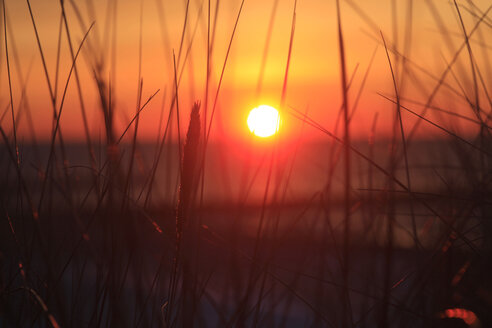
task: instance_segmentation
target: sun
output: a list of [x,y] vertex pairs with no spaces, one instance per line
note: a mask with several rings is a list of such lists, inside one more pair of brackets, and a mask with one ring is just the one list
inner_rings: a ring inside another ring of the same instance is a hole
[[249,128],[252,133],[259,137],[265,138],[273,135],[279,130],[280,124],[280,116],[278,110],[270,106],[266,105],[261,105],[257,107],[252,109],[249,114],[247,120],[247,124]]

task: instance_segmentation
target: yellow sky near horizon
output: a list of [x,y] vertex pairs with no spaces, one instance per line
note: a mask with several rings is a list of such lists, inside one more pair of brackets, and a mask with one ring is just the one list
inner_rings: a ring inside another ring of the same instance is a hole
[[[116,135],[120,134],[135,112],[138,94],[140,22],[142,27],[141,77],[143,81],[142,102],[159,89],[158,93],[141,114],[139,135],[143,138],[153,140],[157,134],[162,107],[166,119],[174,92],[172,52],[178,57],[187,1],[143,0],[74,1],[65,1],[68,24],[75,50],[92,21],[96,22],[81,50],[77,65],[90,131],[94,138],[104,135],[104,124],[94,72],[98,63],[102,63],[102,77],[107,84],[111,83]],[[425,1],[341,1],[342,22],[347,60],[347,75],[354,78],[349,90],[349,106],[353,105],[361,87],[373,53],[375,57],[362,93],[357,111],[351,123],[354,137],[368,137],[375,112],[379,115],[378,130],[382,135],[390,132],[394,106],[379,94],[394,95],[388,63],[379,32],[383,33],[388,43],[402,53],[408,51],[409,60],[403,73],[401,57],[391,56],[397,75],[402,98],[424,103],[463,40],[462,32],[453,2],[434,3],[435,8]],[[212,138],[240,139],[247,135],[246,116],[250,109],[261,103],[278,106],[286,67],[294,1],[278,1],[269,41],[261,92],[257,95],[262,60],[275,1],[245,0],[231,48],[218,100]],[[340,68],[335,1],[298,0],[295,30],[286,96],[284,135],[295,136],[302,122],[286,113],[291,108],[309,112],[309,117],[332,130],[341,103]],[[52,130],[53,110],[32,23],[26,1],[6,0],[7,34],[15,114],[20,120],[18,130],[19,137],[28,142],[31,132],[25,112],[30,109],[36,136],[41,139],[48,139]],[[186,122],[192,102],[199,100],[205,102],[208,2],[203,0],[189,0],[187,24],[177,68],[182,77],[179,87],[179,102],[182,122]],[[56,88],[58,110],[71,65],[71,57],[64,29],[60,42],[58,79],[56,65],[61,12],[58,0],[31,0],[31,5],[46,60],[51,84]],[[469,98],[473,97],[473,83],[468,54],[465,48],[447,77],[433,104],[473,118],[473,113],[461,93],[463,88]],[[241,1],[219,1],[211,61],[209,111],[212,107],[228,45]],[[61,127],[65,137],[72,140],[84,140],[84,130],[76,81],[73,74],[69,82],[61,120]],[[473,55],[489,93],[492,80],[490,62],[492,46],[490,42],[492,20],[489,14],[471,38]],[[5,41],[2,34],[1,50],[0,93],[1,126],[11,134],[10,98],[5,57]],[[487,1],[462,2],[461,11],[468,33],[489,5]],[[445,115],[433,113],[430,117],[456,129],[470,129],[475,126]],[[480,99],[486,112],[490,110],[484,89],[480,86]],[[404,41],[409,25],[411,29],[411,49],[406,49]],[[403,113],[405,121],[410,129],[415,120],[411,114]],[[421,124],[423,135],[441,132]],[[211,14],[214,18],[217,1],[212,1]],[[417,104],[406,103],[411,109],[421,110]],[[315,131],[308,134],[314,138],[324,137]],[[412,7],[412,20],[408,23],[410,3]],[[446,33],[441,34],[439,24],[444,26]]]

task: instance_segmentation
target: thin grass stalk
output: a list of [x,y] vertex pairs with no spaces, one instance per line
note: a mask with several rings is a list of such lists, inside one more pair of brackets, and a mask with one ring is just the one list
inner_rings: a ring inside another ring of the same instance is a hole
[[45,75],[53,108],[54,114],[55,119],[56,117],[56,102],[54,94],[54,92],[49,75],[45,58],[44,53],[42,49],[40,38],[38,32],[37,26],[35,22],[30,2],[30,0],[26,0],[26,2],[28,6],[29,12],[36,38],[36,40],[40,54]]
[[55,71],[54,92],[54,98],[57,99],[58,85],[59,79],[60,59],[61,49],[61,45],[63,26],[63,14],[64,13],[60,14],[60,18],[58,32],[57,43],[56,62]]
[[[180,225],[181,219],[178,220],[179,215],[177,213],[176,226],[176,240],[175,253],[173,262],[173,266],[170,278],[170,283],[168,291],[168,300],[169,304],[167,308],[167,315],[166,322],[168,325],[172,325],[172,318],[178,282],[178,275],[179,263],[180,251],[181,233],[182,233]],[[181,163],[183,159],[182,155],[181,142],[179,114],[179,109],[178,86],[177,78],[176,59],[175,55],[173,50],[174,76],[174,82],[176,105],[177,132],[178,146],[178,152],[179,156],[178,159],[179,167],[181,167]],[[182,177],[183,170],[180,170],[179,175],[179,179],[181,183],[183,180],[183,175]],[[180,200],[178,191],[178,205]]]
[[183,24],[181,35],[180,43],[179,47],[178,54],[177,66],[180,67],[179,66],[181,59],[182,50],[184,42],[184,37],[185,37],[188,24],[190,0],[186,0],[185,14]]
[[[136,117],[133,136],[131,146],[130,161],[127,174],[126,181],[123,194],[130,196],[131,194],[130,187],[130,183],[132,179],[133,168],[137,144],[137,139],[139,123],[139,117],[140,119],[139,111],[141,104],[142,93],[143,85],[143,80],[140,76],[140,82],[138,88],[138,94],[135,117]],[[122,210],[123,212],[126,206],[125,201],[123,199]]]
[[[134,161],[137,143],[137,137],[139,122],[140,115],[139,115],[139,110],[141,106],[142,96],[143,83],[142,74],[142,46],[143,14],[143,1],[140,4],[139,34],[138,57],[138,84],[137,91],[136,114],[136,118],[130,156],[130,161],[126,181],[124,189],[124,195],[130,192],[129,187],[133,170]],[[124,212],[125,208],[125,200],[123,200],[122,209]]]
[[[376,139],[376,128],[379,115],[377,111],[374,116],[373,121],[371,127],[371,132],[369,138],[369,152],[368,157],[374,162],[374,154]],[[368,218],[370,221],[368,228],[367,226],[367,231],[371,231],[373,226],[374,220],[376,216],[375,205],[374,207],[375,201],[372,191],[371,193],[370,191],[368,199],[368,212],[369,216]],[[375,187],[373,187],[374,181],[374,173],[373,166],[369,163],[367,163],[368,167],[367,186],[371,190]]]
[[351,175],[350,142],[349,116],[348,95],[346,73],[346,65],[345,52],[341,20],[340,7],[339,0],[336,0],[337,16],[339,51],[340,58],[342,95],[344,107],[344,142],[345,146],[344,151],[344,173],[345,193],[344,208],[345,212],[343,240],[343,255],[344,263],[342,270],[344,290],[344,297],[342,307],[342,322],[343,328],[353,324],[350,302],[349,292],[350,256],[349,252],[350,246],[351,222],[351,215],[350,211],[351,203],[350,193],[351,187]]
[[469,38],[464,25],[460,10],[456,2],[456,0],[453,0],[456,10],[457,11],[460,23],[463,33],[467,50],[469,57],[471,70],[472,74],[474,89],[475,102],[474,107],[476,114],[479,118],[480,116],[478,108],[480,108],[479,101],[479,92],[476,73],[473,58],[472,50],[470,45]]
[[[377,51],[378,46],[376,46],[372,54],[367,68],[362,80],[361,85],[353,103],[352,110],[349,117],[349,121],[351,121],[356,112],[361,97],[366,85],[367,79],[371,70]],[[355,71],[353,76],[352,76],[347,88],[350,89],[350,87],[355,74]],[[343,103],[341,109],[343,110]]]
[[[405,166],[405,170],[408,190],[410,191],[412,190],[411,183],[410,170],[408,160],[407,150],[407,146],[401,113],[400,98],[398,88],[396,82],[397,77],[395,76],[393,68],[389,54],[383,34],[381,31],[381,35],[385,49],[386,54],[391,73],[394,89],[396,101],[396,112],[397,117],[396,118],[399,124],[403,149],[403,153]],[[419,241],[414,211],[413,201],[414,200],[410,199],[410,208],[412,224],[413,236],[416,250],[421,246]]]
[[[211,67],[211,48],[210,44],[211,12],[211,0],[207,0],[207,47],[206,70],[205,93],[203,124],[203,140],[206,140],[207,124],[208,111],[209,95],[210,79]],[[204,206],[203,205],[203,201],[205,184],[205,174],[201,174],[201,179],[200,202],[200,207]],[[203,172],[205,169],[205,160],[206,158],[205,147],[202,156],[202,160]]]
[[[389,302],[391,290],[392,264],[393,257],[394,237],[395,206],[394,187],[393,179],[389,179],[388,194],[387,204],[388,208],[386,230],[386,237],[385,258],[383,278],[383,288],[384,288],[380,322],[380,326],[385,328],[390,326],[389,319]],[[394,121],[392,142],[389,160],[389,171],[390,175],[395,176],[396,170],[397,134],[398,124],[399,122],[404,151],[405,161],[407,176],[407,188],[411,193],[410,182],[410,178],[408,168],[408,163],[402,122],[400,110],[400,103],[398,89],[396,83],[396,79],[391,62],[384,37],[381,31],[381,38],[382,38],[392,77],[396,100],[396,111],[394,115]],[[417,233],[414,219],[413,221],[414,239]]]
[[[74,66],[74,74],[76,83],[79,102],[81,110],[82,118],[83,125],[86,139],[86,142],[91,161],[91,164],[94,170],[96,165],[95,153],[92,144],[88,123],[87,118],[86,108],[83,95],[82,94],[80,78],[77,66]],[[65,32],[67,36],[67,42],[69,46],[70,54],[73,62],[75,56],[73,47],[72,42],[71,35],[66,16],[64,1],[60,1],[62,12],[63,25],[65,26]]]
[[235,23],[229,42],[226,54],[222,68],[216,93],[215,94],[214,101],[210,118],[207,130],[207,137],[204,141],[204,148],[207,145],[211,130],[213,119],[215,112],[222,83],[225,71],[226,66],[234,38],[235,34],[244,4],[245,0],[242,0],[238,13],[236,17]]
[[[473,108],[479,120],[483,122],[481,113],[480,115],[479,91],[476,72],[473,57],[472,49],[470,45],[469,39],[463,20],[461,13],[457,4],[455,0],[453,0],[459,19],[465,40],[466,45],[471,67],[473,81],[474,91],[474,95],[475,101],[472,108]],[[479,139],[480,137],[480,148],[484,148],[485,139],[484,136],[484,125],[482,124],[480,128]],[[483,172],[485,165],[485,158],[483,153],[481,153],[480,156],[481,171]]]
[[7,70],[9,89],[10,104],[12,124],[13,129],[14,147],[16,158],[16,165],[20,168],[19,148],[18,150],[17,138],[16,123],[13,99],[12,88],[11,77],[9,57],[8,45],[7,26],[6,11],[5,4],[5,0],[2,1],[3,13],[4,36],[5,48],[6,60]]

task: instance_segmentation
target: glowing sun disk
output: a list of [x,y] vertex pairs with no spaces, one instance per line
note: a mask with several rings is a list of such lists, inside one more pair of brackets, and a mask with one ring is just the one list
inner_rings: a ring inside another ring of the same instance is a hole
[[270,106],[266,105],[261,105],[257,107],[252,109],[248,115],[247,124],[251,132],[257,136],[263,138],[271,136],[275,134],[279,130],[280,120],[279,112],[274,108]]

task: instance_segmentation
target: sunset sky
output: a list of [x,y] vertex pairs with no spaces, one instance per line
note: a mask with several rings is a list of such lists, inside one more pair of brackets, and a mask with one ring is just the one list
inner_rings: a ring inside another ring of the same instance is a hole
[[[182,72],[178,93],[182,121],[187,123],[192,102],[199,100],[205,108],[208,1],[190,0],[183,44],[180,55],[180,43],[185,19],[187,1],[133,0],[81,1],[65,1],[68,24],[75,52],[91,23],[95,22],[76,62],[91,135],[95,138],[104,137],[104,125],[94,72],[100,63],[103,80],[110,85],[118,136],[127,125],[136,111],[138,93],[140,28],[142,32],[141,75],[143,81],[142,104],[159,89],[158,93],[141,113],[139,132],[141,138],[155,140],[163,107],[165,124],[174,92],[173,51],[176,55],[178,73]],[[388,62],[379,30],[383,33],[388,45],[409,58],[404,64],[399,56],[391,55],[402,99],[404,105],[418,112],[423,108],[415,103],[425,103],[442,74],[463,42],[463,34],[454,3],[445,1],[349,1],[341,1],[342,25],[347,58],[348,79],[354,76],[349,92],[349,107],[353,107],[374,52],[374,60],[351,125],[352,133],[356,138],[365,138],[369,135],[374,116],[378,112],[378,134],[389,134],[395,106],[378,94],[395,97]],[[233,40],[218,99],[211,140],[244,139],[250,134],[245,120],[249,110],[261,104],[279,107],[287,59],[294,1],[276,1],[245,0]],[[283,120],[281,135],[294,139],[303,123],[288,114],[294,107],[332,131],[341,102],[340,65],[335,1],[299,0],[297,4],[296,20],[285,107],[280,109]],[[25,113],[30,109],[35,133],[39,139],[49,139],[52,130],[53,109],[33,26],[26,1],[6,0],[7,36],[15,115],[19,121],[18,136],[27,142],[32,132]],[[64,25],[60,42],[60,62],[57,83],[55,78],[61,11],[59,0],[31,0],[31,7],[46,60],[51,84],[56,87],[58,110],[71,64],[71,57]],[[228,46],[241,3],[237,0],[217,1],[211,2],[211,35],[215,31],[212,47],[208,113],[209,119]],[[475,118],[462,93],[474,98],[473,83],[470,79],[470,59],[464,47],[431,105]],[[492,75],[490,66],[492,21],[490,12],[470,39],[476,65],[489,95]],[[69,84],[60,122],[65,137],[71,140],[84,140],[84,130],[76,81],[72,74]],[[2,26],[1,48],[0,93],[1,125],[9,134],[12,130],[4,34]],[[485,1],[459,1],[461,13],[468,34],[491,3]],[[428,118],[439,120],[440,124],[464,133],[478,126],[431,110]],[[419,136],[445,136],[442,132],[422,123]],[[480,99],[485,112],[491,111],[485,93],[480,83]],[[415,121],[411,114],[403,112],[405,123],[410,129]],[[326,137],[310,128],[306,135],[314,140]],[[263,53],[267,53],[263,77],[260,81]],[[273,30],[269,39],[267,34],[271,24]]]

